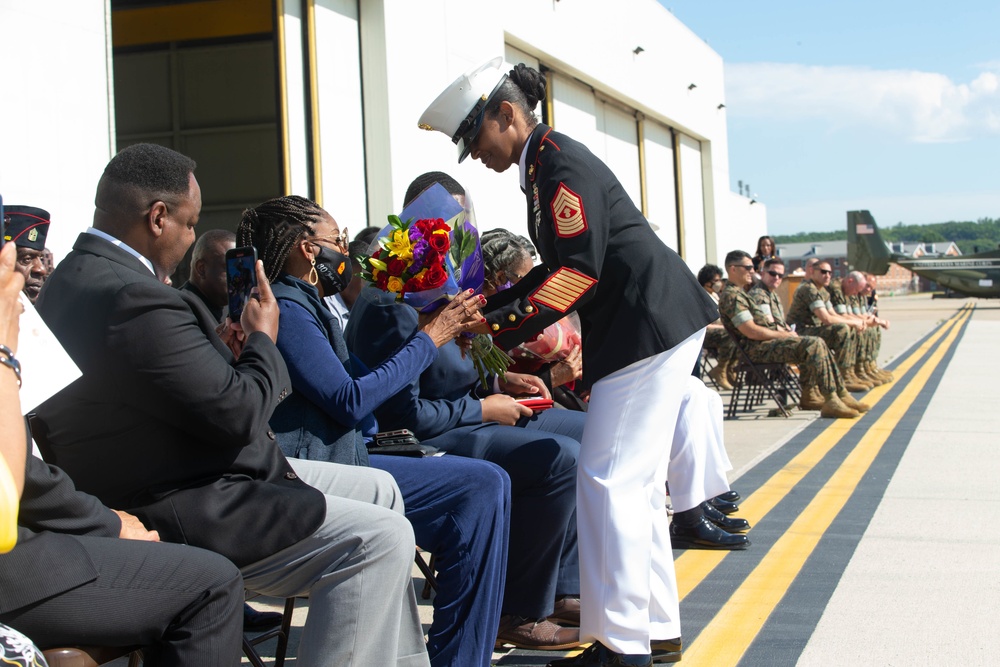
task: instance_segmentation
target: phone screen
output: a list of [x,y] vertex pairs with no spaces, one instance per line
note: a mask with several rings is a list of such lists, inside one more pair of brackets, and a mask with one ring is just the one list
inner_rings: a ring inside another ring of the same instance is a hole
[[255,247],[242,247],[228,250],[226,256],[227,283],[229,307],[229,316],[233,322],[238,322],[241,316],[245,305],[251,296],[253,289],[257,286],[255,266],[257,258]]

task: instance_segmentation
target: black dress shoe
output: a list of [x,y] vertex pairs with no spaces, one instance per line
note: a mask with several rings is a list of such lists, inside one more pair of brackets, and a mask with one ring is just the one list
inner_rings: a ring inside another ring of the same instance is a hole
[[672,547],[676,549],[704,549],[727,550],[742,550],[747,548],[750,544],[748,537],[741,534],[731,534],[721,529],[704,517],[701,517],[699,521],[692,526],[679,526],[676,521],[670,524],[670,534]]
[[612,651],[599,642],[595,642],[580,654],[576,656],[549,661],[547,667],[652,667],[652,657],[648,654],[622,654]]
[[738,503],[741,499],[740,494],[734,490],[730,490],[726,492],[717,496],[715,498],[723,501],[733,503]]
[[682,640],[679,636],[678,638],[667,640],[651,640],[651,657],[653,664],[672,663],[680,661],[682,656]]
[[244,631],[255,632],[260,632],[274,628],[281,624],[282,620],[282,614],[277,612],[264,612],[256,610],[248,604],[244,603],[243,627]]
[[735,517],[728,517],[720,511],[714,507],[711,503],[706,501],[702,503],[701,507],[706,518],[717,526],[730,533],[748,531],[751,527],[748,521],[744,519]]
[[733,514],[739,510],[739,506],[735,503],[721,500],[717,497],[709,500],[708,502],[710,503],[717,509],[726,515]]

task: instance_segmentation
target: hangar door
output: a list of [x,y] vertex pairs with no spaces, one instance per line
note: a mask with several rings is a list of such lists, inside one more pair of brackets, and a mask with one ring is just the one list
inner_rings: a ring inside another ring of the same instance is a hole
[[595,91],[591,87],[563,74],[550,71],[552,109],[550,123],[558,130],[582,142],[612,169],[633,201],[642,211],[665,244],[676,250],[696,269],[704,263],[706,255],[705,214],[700,142]]

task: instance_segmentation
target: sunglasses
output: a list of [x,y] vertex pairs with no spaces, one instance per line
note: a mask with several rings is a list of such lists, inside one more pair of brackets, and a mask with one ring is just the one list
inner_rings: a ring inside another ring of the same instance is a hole
[[766,272],[771,276],[775,278],[783,278],[785,274],[774,271],[770,271],[770,270]]
[[832,270],[829,270],[817,269],[815,270],[821,273],[821,274],[826,275],[832,274]]
[[753,264],[749,264],[751,265],[731,265],[736,268],[741,268],[745,270],[753,270]]

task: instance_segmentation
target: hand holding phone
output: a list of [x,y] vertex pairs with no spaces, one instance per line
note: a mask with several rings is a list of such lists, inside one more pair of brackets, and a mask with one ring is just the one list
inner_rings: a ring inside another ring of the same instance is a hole
[[255,267],[257,256],[256,249],[250,246],[230,249],[225,253],[226,265],[229,315],[233,322],[239,322],[247,301],[251,298],[253,291],[257,286],[257,279]]

